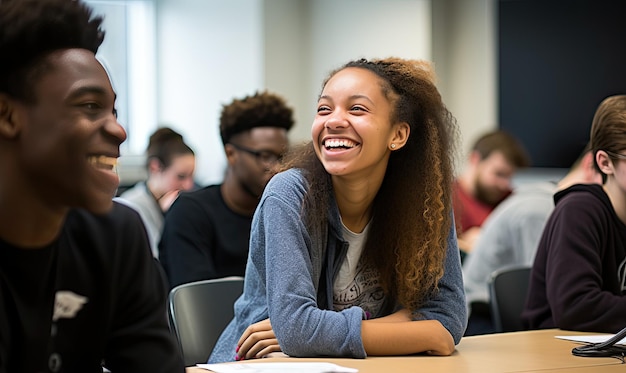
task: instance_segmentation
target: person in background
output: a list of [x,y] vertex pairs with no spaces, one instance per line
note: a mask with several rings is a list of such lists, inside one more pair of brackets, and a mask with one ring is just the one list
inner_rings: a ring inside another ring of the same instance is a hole
[[137,210],[142,218],[147,230],[153,255],[158,258],[158,246],[163,228],[165,214],[173,202],[178,196],[181,191],[190,191],[194,186],[195,153],[184,141],[183,136],[172,129],[167,127],[160,127],[150,136],[146,154],[146,164],[148,175],[146,182],[140,182],[120,195],[119,201],[128,205]]
[[256,358],[278,351],[297,357],[332,356],[363,358],[368,355],[405,355],[423,352],[433,355],[451,355],[464,332],[466,317],[461,271],[452,208],[452,191],[455,121],[444,105],[434,83],[434,73],[427,62],[389,58],[380,60],[359,60],[348,63],[331,74],[323,86],[311,131],[313,140],[296,151],[266,188],[254,216],[243,295],[235,302],[235,316],[220,337],[210,358],[211,363]]
[[222,183],[181,195],[172,206],[166,217],[160,245],[160,259],[168,276],[171,288],[189,282],[231,276],[243,276],[245,271],[252,217],[266,184],[275,173],[275,166],[288,148],[288,132],[294,124],[293,111],[279,95],[265,91],[234,100],[223,107],[220,119],[220,132],[227,160],[227,169]]
[[166,283],[158,262],[153,258],[141,219],[135,211],[112,201],[119,183],[115,167],[126,132],[116,119],[116,96],[106,71],[95,55],[103,40],[102,17],[92,15],[92,10],[81,1],[53,0],[3,0],[0,4],[0,372],[103,372],[103,367],[114,372],[184,372],[182,357],[168,325],[166,314]]
[[626,119],[626,95],[616,95],[605,98],[599,105],[593,118],[590,136],[590,144],[594,157],[594,165],[602,175],[602,185],[574,185],[555,194],[556,206],[544,229],[533,264],[527,298],[522,317],[525,326],[531,329],[556,328],[581,331],[615,333],[626,326]]
[[458,242],[463,259],[472,249],[473,245],[480,232],[480,228],[484,221],[494,208],[512,192],[511,182],[516,170],[530,166],[530,161],[526,151],[517,139],[505,131],[497,130],[483,135],[474,143],[464,170],[457,178],[454,184],[454,208],[458,237]]
[[593,154],[587,145],[581,154],[564,177],[557,182],[547,181],[524,184],[517,187],[511,195],[498,205],[485,221],[481,230],[481,234],[462,266],[466,299],[470,314],[466,335],[486,334],[494,332],[489,303],[488,284],[492,273],[499,269],[515,265],[532,265],[537,247],[545,224],[554,208],[554,193],[576,184],[601,184],[601,175],[594,169]]

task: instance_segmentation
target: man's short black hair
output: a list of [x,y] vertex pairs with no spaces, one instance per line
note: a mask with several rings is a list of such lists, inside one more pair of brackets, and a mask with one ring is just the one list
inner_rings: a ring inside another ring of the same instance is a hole
[[224,105],[222,111],[220,119],[220,133],[223,144],[227,144],[234,135],[250,130],[256,127],[276,127],[290,130],[294,123],[293,114],[292,109],[287,106],[283,98],[275,94],[266,92],[258,92],[251,96],[247,96],[241,99],[235,99],[229,105]]
[[81,1],[69,0],[0,0],[0,93],[5,93],[16,98],[26,101],[34,101],[33,83],[46,69],[44,58],[50,53],[57,50],[72,48],[86,49],[96,53],[104,38],[104,32],[101,28],[103,17],[92,17],[92,10]]

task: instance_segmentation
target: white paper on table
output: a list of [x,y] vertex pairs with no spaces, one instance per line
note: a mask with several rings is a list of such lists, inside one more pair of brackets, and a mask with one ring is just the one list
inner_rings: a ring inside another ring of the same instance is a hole
[[[568,336],[555,336],[555,338],[569,340],[577,342],[586,343],[601,343],[606,341],[614,336],[614,334],[603,334],[599,335],[590,335]],[[626,337],[615,343],[617,344],[626,345]]]
[[215,364],[197,364],[197,367],[219,373],[262,373],[266,372],[279,373],[295,372],[304,373],[357,373],[358,369],[345,367],[330,363],[318,362],[277,362],[273,363],[265,363]]

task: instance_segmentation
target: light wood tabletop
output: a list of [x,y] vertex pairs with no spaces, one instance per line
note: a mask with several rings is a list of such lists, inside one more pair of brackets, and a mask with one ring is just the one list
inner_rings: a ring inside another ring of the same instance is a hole
[[[579,344],[575,342],[555,338],[555,336],[582,335],[590,333],[573,332],[554,329],[544,330],[495,334],[467,337],[463,338],[452,356],[444,357],[421,355],[385,357],[368,357],[364,359],[336,358],[296,358],[284,357],[253,360],[231,363],[235,364],[255,364],[269,362],[328,362],[347,367],[356,368],[361,373],[388,372],[474,372],[478,373],[501,372],[572,372],[576,373],[626,371],[626,366],[617,358],[579,357],[572,355],[571,350]],[[203,373],[209,371],[194,367],[188,367],[186,373]]]

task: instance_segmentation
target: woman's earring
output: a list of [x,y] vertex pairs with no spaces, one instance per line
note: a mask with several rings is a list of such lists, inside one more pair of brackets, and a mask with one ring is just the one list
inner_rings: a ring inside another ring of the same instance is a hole
[[394,143],[393,142],[390,146],[390,147],[392,150],[396,148],[396,144]]

